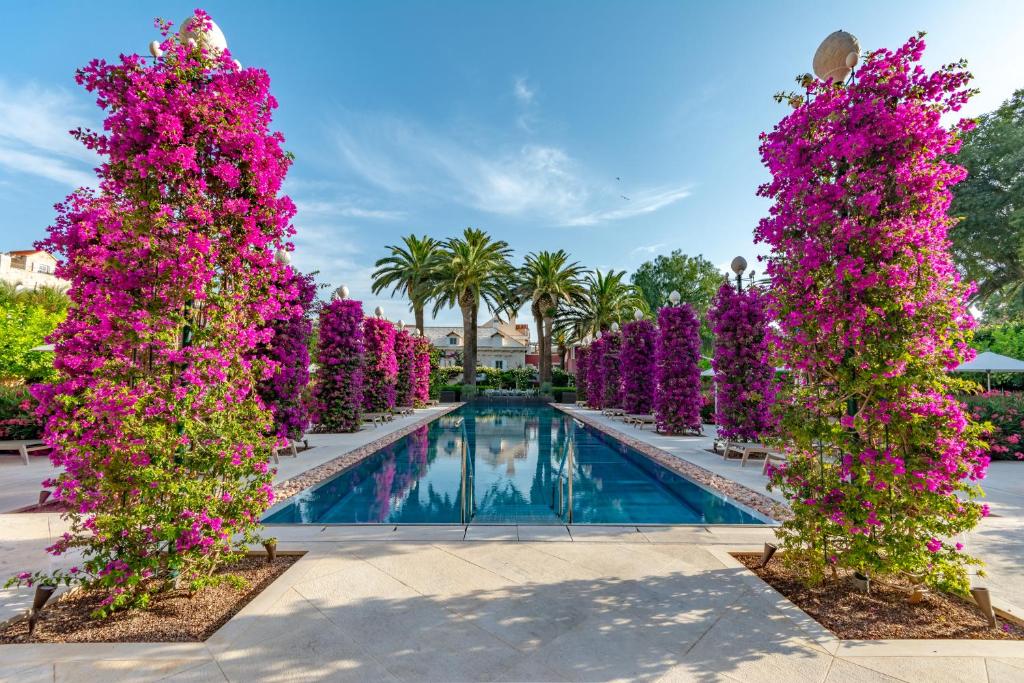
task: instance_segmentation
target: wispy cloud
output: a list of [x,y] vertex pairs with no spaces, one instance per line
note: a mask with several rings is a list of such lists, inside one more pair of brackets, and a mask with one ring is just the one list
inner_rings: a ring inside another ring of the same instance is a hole
[[631,250],[631,254],[653,254],[662,249],[667,245],[659,242],[654,244],[639,246]]
[[523,104],[528,104],[532,103],[535,95],[535,91],[527,82],[525,77],[520,76],[514,80],[513,93],[517,100]]
[[301,216],[312,215],[382,220],[399,220],[405,217],[406,213],[402,211],[364,208],[342,201],[302,200],[295,200],[297,212]]
[[635,189],[629,202],[621,198],[619,190],[605,182],[594,182],[591,174],[564,149],[553,145],[528,144],[512,148],[491,144],[486,146],[439,134],[416,123],[386,115],[361,116],[347,113],[334,131],[334,139],[346,169],[356,179],[399,197],[428,198],[436,202],[453,202],[494,214],[531,216],[563,226],[586,226],[619,220],[657,211],[688,196],[690,188],[681,185]]
[[689,196],[691,192],[689,185],[656,188],[635,192],[627,199],[621,195],[622,205],[598,210],[571,218],[564,224],[572,226],[586,226],[615,221],[652,213],[671,205]]
[[19,174],[27,173],[70,186],[93,185],[96,179],[88,170],[99,161],[96,155],[71,138],[67,131],[89,122],[84,110],[64,91],[42,88],[32,84],[16,87],[0,79],[0,166]]

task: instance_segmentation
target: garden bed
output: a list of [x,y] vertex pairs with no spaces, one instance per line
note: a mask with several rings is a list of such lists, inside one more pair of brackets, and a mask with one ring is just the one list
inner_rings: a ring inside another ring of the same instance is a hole
[[207,639],[297,561],[302,555],[279,555],[273,564],[268,564],[264,555],[252,555],[218,571],[217,575],[233,574],[246,580],[246,587],[237,589],[226,583],[200,590],[190,597],[186,591],[172,591],[154,597],[148,610],[135,609],[117,613],[104,620],[90,619],[90,613],[98,607],[104,594],[94,591],[74,591],[66,593],[46,607],[32,637],[28,637],[28,621],[21,619],[0,628],[0,644],[20,643],[153,642],[201,642]]
[[1000,628],[992,629],[982,614],[974,605],[956,596],[932,591],[918,604],[908,604],[907,599],[909,584],[872,582],[870,593],[866,594],[853,587],[847,576],[841,575],[838,581],[828,580],[816,587],[807,587],[798,574],[776,559],[763,568],[759,568],[761,554],[733,553],[734,557],[838,638],[862,640],[939,639],[1024,640],[1024,628],[1017,624],[1000,621]]

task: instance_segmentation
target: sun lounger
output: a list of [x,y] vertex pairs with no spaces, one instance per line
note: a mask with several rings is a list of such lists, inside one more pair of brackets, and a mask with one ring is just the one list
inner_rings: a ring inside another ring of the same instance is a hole
[[390,415],[383,413],[364,413],[361,419],[365,422],[371,423],[374,427],[377,427],[390,419]]
[[788,460],[786,454],[778,451],[766,451],[762,469],[762,474],[767,474],[769,463],[784,463]]
[[29,466],[29,454],[41,450],[45,450],[49,448],[44,442],[37,440],[10,440],[6,441],[0,441],[0,451],[18,451],[26,466]]
[[757,443],[729,442],[723,452],[723,457],[728,460],[730,453],[738,453],[741,460],[741,467],[745,465],[748,459],[755,456],[759,456],[763,457],[772,449],[766,445]]
[[624,416],[624,419],[627,424],[632,424],[639,429],[643,429],[644,424],[655,424],[656,420],[654,415],[650,414],[629,414]]

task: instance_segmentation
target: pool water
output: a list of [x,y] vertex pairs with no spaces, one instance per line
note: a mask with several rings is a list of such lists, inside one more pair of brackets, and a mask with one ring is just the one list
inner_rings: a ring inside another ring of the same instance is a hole
[[306,490],[270,510],[263,520],[268,524],[434,523],[442,524],[763,524],[767,521],[699,485],[660,466],[633,449],[547,405],[492,406],[477,404],[464,406],[421,427],[362,461],[359,465]]

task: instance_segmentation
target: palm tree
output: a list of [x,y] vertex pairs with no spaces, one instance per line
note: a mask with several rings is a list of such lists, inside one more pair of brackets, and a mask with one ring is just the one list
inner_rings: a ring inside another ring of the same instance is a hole
[[543,251],[529,254],[517,272],[517,292],[521,303],[529,302],[537,328],[538,348],[540,358],[539,377],[541,384],[550,383],[552,379],[551,350],[553,322],[561,303],[571,304],[584,294],[581,279],[586,270],[576,262],[569,262],[569,256],[563,249],[556,252]]
[[641,292],[636,286],[624,281],[626,271],[617,272],[612,270],[605,274],[598,270],[587,275],[584,282],[585,290],[582,296],[569,305],[561,312],[556,321],[556,330],[566,332],[573,341],[578,342],[601,331],[609,329],[614,322],[622,323],[632,319],[634,311],[638,309],[648,315],[649,307]]
[[424,328],[424,310],[429,298],[430,276],[439,265],[441,253],[441,243],[436,239],[426,236],[420,237],[412,234],[402,238],[403,245],[389,245],[390,255],[380,259],[375,264],[376,270],[373,274],[372,292],[379,295],[383,290],[391,288],[391,294],[402,294],[409,298],[415,318],[415,326],[422,335]]
[[463,320],[463,384],[476,385],[477,335],[477,320],[481,299],[491,312],[504,308],[508,299],[508,286],[514,272],[509,262],[512,250],[504,240],[494,240],[482,230],[466,228],[462,237],[448,239],[442,246],[438,266],[431,274],[429,296],[435,300],[433,315],[446,307],[459,307]]

